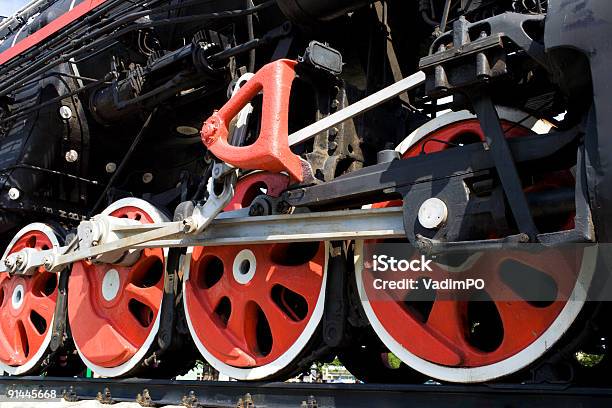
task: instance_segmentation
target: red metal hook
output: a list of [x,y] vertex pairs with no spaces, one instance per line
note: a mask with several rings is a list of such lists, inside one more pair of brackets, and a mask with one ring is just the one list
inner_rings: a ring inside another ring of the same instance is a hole
[[[261,68],[219,111],[215,111],[211,117],[205,122],[201,133],[202,141],[213,154],[220,159],[236,167],[247,170],[264,170],[277,173],[285,171],[290,175],[291,179],[301,182],[305,177],[301,158],[290,150],[288,143],[288,116],[289,102],[292,82],[295,78],[295,68],[297,61],[282,59],[270,63]],[[228,125],[259,92],[263,92],[262,116],[260,133],[258,139],[252,145],[239,147],[230,145],[228,141],[229,130]]]

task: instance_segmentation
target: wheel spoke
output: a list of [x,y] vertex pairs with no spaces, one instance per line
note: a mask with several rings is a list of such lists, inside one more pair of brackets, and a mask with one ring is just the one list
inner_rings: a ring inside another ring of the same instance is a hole
[[221,299],[227,296],[231,291],[226,290],[226,286],[223,281],[220,281],[211,287],[202,291],[201,294],[203,299],[202,300],[206,299],[211,310],[215,310],[221,301]]
[[23,322],[25,330],[28,343],[31,350],[35,350],[39,348],[42,343],[44,338],[44,334],[49,330],[48,323],[45,331],[41,335],[29,316],[27,316]]
[[13,349],[13,345],[5,336],[3,332],[1,335],[0,333],[0,360],[1,360],[10,364],[12,359],[11,351],[9,351]]
[[509,333],[507,337],[512,337],[512,334],[525,329],[525,322],[533,320],[528,318],[539,312],[537,308],[532,306],[528,303],[523,301],[496,301],[495,305],[499,313],[505,333]]
[[307,299],[309,304],[316,301],[316,297],[319,295],[320,282],[322,278],[322,270],[313,270],[309,268],[275,265],[268,271],[268,279],[270,288],[274,285],[278,284],[297,293]]
[[50,322],[54,314],[56,302],[55,300],[45,296],[41,297],[37,297],[28,292],[26,295],[25,302],[30,306],[31,310],[33,310],[41,316],[48,323]]
[[159,309],[159,304],[154,301],[163,295],[163,290],[156,286],[145,288],[138,287],[130,283],[124,288],[125,295],[128,299],[128,301],[132,299],[137,301],[149,307],[153,311],[157,313]]
[[241,348],[246,349],[247,343],[246,344],[247,330],[247,320],[246,305],[242,302],[232,302],[231,307],[231,313],[227,325],[227,330],[229,331],[236,342]]
[[13,354],[15,349],[14,344],[13,337],[16,330],[15,323],[14,319],[9,316],[3,311],[2,315],[2,319],[0,322],[1,331],[0,334],[0,359],[5,362],[11,362],[13,359]]
[[21,320],[17,320],[15,326],[13,333],[13,349],[16,353],[15,361],[23,361],[27,358],[28,346],[28,342],[27,335],[25,331],[25,326]]
[[281,350],[285,350],[291,346],[305,325],[299,322],[294,322],[274,304],[271,302],[262,302],[259,304],[269,324],[273,339],[273,347]]
[[234,346],[230,353],[232,360],[239,364],[248,366],[256,364],[256,358],[253,353],[255,337],[255,320],[253,316],[248,316],[246,303],[241,302],[234,302],[232,305],[232,311],[228,321],[227,328],[224,332],[228,332]]
[[466,337],[468,330],[466,319],[466,310],[467,304],[463,302],[451,300],[439,300],[434,303],[426,323],[427,327],[437,335],[442,336],[449,342],[454,345],[456,350],[465,358],[467,355],[472,353],[472,350],[466,341]]
[[133,346],[136,348],[145,341],[148,331],[148,327],[144,327],[135,315],[135,311],[131,310],[129,305],[130,297],[124,296],[115,308],[111,309],[106,312],[106,319],[108,323],[116,332]]
[[465,323],[463,311],[460,302],[452,300],[437,300],[434,303],[428,318],[427,321],[427,326],[434,331],[455,342],[464,338],[465,330]]

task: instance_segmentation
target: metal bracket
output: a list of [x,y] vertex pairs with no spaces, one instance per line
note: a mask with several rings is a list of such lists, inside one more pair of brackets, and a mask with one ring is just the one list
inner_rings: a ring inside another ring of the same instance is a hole
[[76,393],[74,386],[70,385],[67,390],[63,390],[62,397],[65,401],[70,402],[76,402],[80,401]]
[[145,407],[154,407],[155,405],[150,395],[150,394],[149,390],[145,388],[142,392],[137,395],[136,401],[140,406]]
[[189,233],[201,233],[230,202],[234,195],[234,190],[237,180],[237,170],[235,169],[224,177],[222,186],[223,190],[218,195],[215,191],[215,179],[211,178],[208,183],[207,190],[209,194],[207,201],[203,204],[196,205],[194,209],[193,214],[190,218],[192,224]]
[[346,272],[346,255],[343,240],[330,243],[329,248],[330,253],[329,268],[335,272],[329,275],[326,290],[326,298],[324,311],[323,330],[324,341],[330,347],[338,347],[343,340],[345,328],[346,304],[344,293],[347,273]]
[[[291,60],[283,59],[267,64],[261,69],[245,84],[233,96],[220,110],[215,112],[204,124],[201,134],[203,142],[212,153],[221,160],[239,168],[255,170],[265,170],[273,172],[287,172],[293,179],[301,182],[310,176],[304,171],[308,168],[303,166],[301,158],[290,150],[287,140],[288,130],[288,114],[291,86],[294,79],[296,62]],[[252,99],[256,96],[263,91],[262,118],[261,131],[256,141],[248,146],[241,146],[231,145],[228,139],[229,133],[229,124]]]
[[499,177],[514,218],[521,233],[527,234],[531,241],[538,233],[518,174],[516,164],[502,128],[501,123],[494,105],[486,90],[478,89],[471,96],[471,100],[485,136],[488,145]]
[[182,400],[181,401],[181,405],[186,407],[189,408],[197,408],[201,407],[201,405],[198,400],[197,396],[196,396],[194,391],[189,391],[188,395],[183,396]]
[[250,393],[246,393],[243,398],[239,398],[236,408],[256,408],[251,395]]
[[63,346],[65,338],[67,323],[67,309],[68,287],[68,280],[71,272],[71,268],[65,268],[60,275],[58,286],[58,293],[53,322],[52,331],[52,335],[50,345],[50,349],[54,352],[58,350]]
[[109,405],[114,403],[109,387],[105,387],[103,391],[98,393],[96,397],[97,401],[102,404]]
[[162,303],[162,312],[159,331],[157,337],[157,342],[161,351],[165,351],[171,346],[174,332],[174,323],[176,319],[176,311],[174,307],[176,295],[176,287],[178,279],[177,273],[183,251],[182,249],[171,248],[168,252],[165,265],[166,269],[164,276],[164,285]]

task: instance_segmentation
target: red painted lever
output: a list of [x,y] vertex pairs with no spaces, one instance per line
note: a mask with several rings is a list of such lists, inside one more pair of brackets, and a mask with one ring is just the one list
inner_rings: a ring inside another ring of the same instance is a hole
[[[294,79],[296,62],[291,60],[284,59],[272,62],[261,68],[220,110],[215,112],[205,123],[201,132],[202,141],[213,154],[220,159],[236,167],[247,170],[264,170],[274,172],[287,172],[293,180],[303,181],[305,177],[301,159],[290,150],[288,143],[288,114],[291,86]],[[228,144],[228,125],[259,92],[263,92],[263,98],[261,128],[258,139],[252,145],[239,147]]]

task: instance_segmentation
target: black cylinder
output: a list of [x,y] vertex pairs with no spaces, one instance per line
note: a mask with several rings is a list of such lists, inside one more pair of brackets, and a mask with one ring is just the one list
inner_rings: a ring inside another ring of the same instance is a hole
[[119,106],[123,102],[128,101],[136,96],[131,81],[125,80],[118,84],[118,90],[115,90],[115,86],[111,85],[98,89],[91,95],[90,104],[91,112],[96,120],[102,124],[109,124],[121,121],[135,114],[141,109],[139,105],[135,104],[130,104],[126,106]]
[[301,24],[311,24],[323,21],[328,21],[364,6],[376,0],[277,0],[278,5],[281,10],[291,21]]

